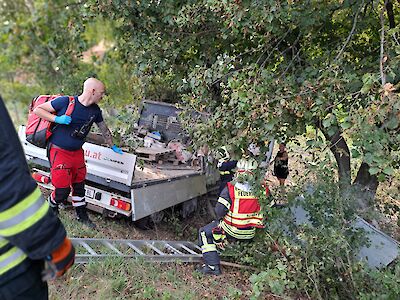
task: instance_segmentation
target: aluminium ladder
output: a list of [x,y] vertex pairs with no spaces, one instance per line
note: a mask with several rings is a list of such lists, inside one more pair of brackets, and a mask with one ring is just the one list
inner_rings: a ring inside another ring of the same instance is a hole
[[199,262],[202,257],[201,248],[197,245],[191,242],[183,241],[171,241],[149,240],[134,240],[112,239],[77,238],[76,238],[70,238],[76,250],[76,254],[75,263],[86,263],[92,259],[102,259],[111,257],[134,258],[140,258],[147,261],[168,262],[173,262],[177,261],[186,262]]

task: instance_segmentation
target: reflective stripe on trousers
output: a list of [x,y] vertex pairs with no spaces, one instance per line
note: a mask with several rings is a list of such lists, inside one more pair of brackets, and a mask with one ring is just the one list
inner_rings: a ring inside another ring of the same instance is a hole
[[207,239],[206,234],[205,232],[201,232],[200,234],[202,242],[201,249],[203,254],[209,252],[213,251],[217,251],[216,246],[214,243],[208,243]]
[[86,204],[85,197],[73,196],[70,198],[72,199],[72,203],[73,207],[86,206]]
[[214,221],[199,229],[199,245],[201,246],[204,262],[211,265],[216,265],[220,263],[220,259],[217,250],[216,246],[214,243],[212,235],[212,228],[218,226],[218,221]]

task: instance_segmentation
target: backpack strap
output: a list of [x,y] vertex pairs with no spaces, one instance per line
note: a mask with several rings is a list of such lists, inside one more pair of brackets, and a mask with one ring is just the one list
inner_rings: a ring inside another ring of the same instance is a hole
[[74,109],[75,105],[75,98],[73,96],[69,96],[69,103],[67,109],[65,113],[66,114],[64,115],[71,116],[72,113]]

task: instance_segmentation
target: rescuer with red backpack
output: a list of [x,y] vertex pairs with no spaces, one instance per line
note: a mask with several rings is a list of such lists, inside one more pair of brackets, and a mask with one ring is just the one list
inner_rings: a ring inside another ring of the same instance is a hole
[[84,154],[82,147],[93,123],[97,124],[104,138],[113,151],[122,155],[122,150],[113,143],[111,133],[103,120],[102,114],[98,104],[105,93],[105,87],[103,83],[97,79],[93,78],[89,78],[84,82],[82,94],[74,97],[74,108],[70,115],[67,114],[68,110],[71,105],[71,97],[65,96],[61,96],[51,101],[46,102],[37,106],[33,111],[38,116],[42,119],[52,122],[56,124],[52,129],[52,133],[48,141],[48,156],[51,168],[51,180],[55,189],[51,194],[49,198],[50,205],[57,214],[58,212],[58,204],[66,202],[72,187],[72,204],[76,211],[78,220],[92,228],[96,227],[88,217],[86,208],[84,183],[86,175],[86,168]]

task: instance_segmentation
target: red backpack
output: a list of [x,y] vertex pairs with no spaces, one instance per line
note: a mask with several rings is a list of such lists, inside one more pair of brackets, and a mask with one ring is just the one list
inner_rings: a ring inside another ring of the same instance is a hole
[[[61,96],[62,95],[40,95],[32,99],[29,109],[28,120],[26,127],[26,140],[30,143],[41,148],[46,148],[48,140],[52,134],[54,127],[54,123],[43,119],[36,115],[33,111],[38,105],[45,103]],[[74,110],[75,104],[75,100],[73,96],[69,96],[69,104],[66,111],[65,115],[70,116]]]

